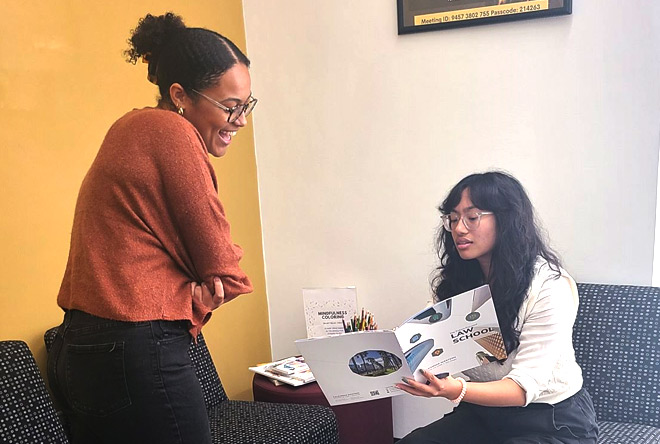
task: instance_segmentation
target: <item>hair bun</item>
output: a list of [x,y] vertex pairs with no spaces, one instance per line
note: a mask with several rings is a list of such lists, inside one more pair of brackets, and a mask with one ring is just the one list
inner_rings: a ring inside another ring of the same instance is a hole
[[179,30],[186,28],[182,17],[171,12],[169,12],[163,15],[157,16],[149,14],[139,20],[136,28],[131,31],[131,37],[128,39],[129,49],[124,52],[128,62],[135,64],[139,58],[144,57],[146,61],[153,62],[157,59],[163,46],[172,34]]

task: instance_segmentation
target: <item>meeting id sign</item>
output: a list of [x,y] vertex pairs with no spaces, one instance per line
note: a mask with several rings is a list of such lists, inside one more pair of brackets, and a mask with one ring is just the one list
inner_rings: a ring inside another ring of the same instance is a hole
[[424,31],[493,23],[504,21],[572,14],[572,0],[397,0],[398,24],[398,33],[403,34]]

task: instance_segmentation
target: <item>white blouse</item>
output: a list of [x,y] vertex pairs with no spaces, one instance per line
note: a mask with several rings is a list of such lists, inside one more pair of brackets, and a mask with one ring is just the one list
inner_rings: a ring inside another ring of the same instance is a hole
[[578,308],[578,292],[574,279],[561,268],[561,276],[557,278],[557,272],[550,269],[546,261],[539,259],[536,265],[535,274],[527,296],[523,302],[518,315],[518,325],[522,325],[519,338],[520,344],[503,363],[493,362],[464,372],[472,381],[481,382],[493,381],[508,378],[516,382],[526,393],[526,406],[530,403],[540,403],[557,404],[578,392],[582,386],[582,372],[576,361],[572,340],[572,331]]

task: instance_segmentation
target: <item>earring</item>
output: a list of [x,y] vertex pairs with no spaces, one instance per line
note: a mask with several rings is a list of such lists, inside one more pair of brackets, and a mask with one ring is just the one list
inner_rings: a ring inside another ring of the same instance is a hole
[[183,107],[179,105],[178,108],[178,114],[182,116],[183,116],[184,112],[184,108]]

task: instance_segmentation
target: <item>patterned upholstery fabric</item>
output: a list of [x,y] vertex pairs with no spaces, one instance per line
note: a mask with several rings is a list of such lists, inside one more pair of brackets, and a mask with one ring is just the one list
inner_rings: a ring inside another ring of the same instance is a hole
[[615,422],[604,421],[599,422],[600,436],[599,443],[634,444],[656,444],[660,443],[660,429],[651,426],[629,423],[621,423]]
[[54,341],[56,333],[57,333],[57,326],[46,331],[44,335],[44,339],[45,345],[47,352],[49,352]]
[[220,381],[218,374],[214,365],[209,351],[206,345],[203,335],[200,333],[197,339],[197,344],[192,343],[190,347],[189,354],[202,388],[207,409],[208,410],[229,400]]
[[[207,409],[214,443],[241,444],[257,444],[261,443],[276,444],[338,444],[338,430],[335,416],[331,409],[322,406],[289,404],[279,404],[229,400],[223,388],[202,334],[199,334],[197,344],[191,344],[189,354],[202,388]],[[57,329],[53,328],[45,333],[44,338],[47,350],[51,348]]]
[[338,443],[338,434],[336,420],[332,410],[326,407],[314,405],[284,404],[242,401],[229,401],[212,408],[209,413],[213,443],[229,443],[244,444],[248,443],[261,444],[280,443],[284,444],[313,443]]
[[599,443],[660,443],[660,288],[635,286],[592,284],[578,284],[580,305],[574,331],[574,343],[577,360],[583,371],[584,385],[592,396],[601,429]]
[[331,409],[322,406],[291,404],[281,404],[228,400],[221,383],[202,334],[199,334],[197,343],[190,346],[190,357],[201,384],[207,406],[213,439],[213,443],[258,444],[287,444],[291,443],[302,444],[333,444],[338,442],[338,430],[335,416]]
[[68,442],[64,429],[57,417],[54,407],[33,356],[25,342],[19,341],[0,341],[0,442],[11,444],[51,443],[56,444]]

